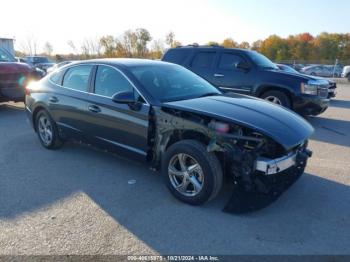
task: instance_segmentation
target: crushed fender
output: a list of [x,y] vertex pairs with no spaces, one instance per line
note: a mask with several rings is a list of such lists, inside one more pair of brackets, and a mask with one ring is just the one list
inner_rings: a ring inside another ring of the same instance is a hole
[[148,156],[153,168],[159,169],[161,162],[161,156],[167,150],[168,145],[182,139],[194,139],[202,141],[207,147],[207,151],[216,153],[220,156],[225,174],[231,178],[234,184],[234,189],[231,198],[222,211],[234,214],[241,214],[256,211],[266,207],[278,199],[281,194],[285,191],[303,174],[307,160],[312,155],[307,150],[307,142],[291,150],[297,150],[299,160],[296,161],[297,165],[282,172],[272,175],[268,175],[256,170],[256,160],[261,156],[270,159],[275,159],[285,155],[286,151],[276,142],[265,136],[252,130],[238,124],[231,124],[229,128],[229,132],[220,132],[215,128],[217,120],[221,131],[226,129],[222,127],[222,122],[211,117],[199,115],[195,113],[187,112],[173,108],[161,107],[153,107],[150,114],[149,145],[150,150]]

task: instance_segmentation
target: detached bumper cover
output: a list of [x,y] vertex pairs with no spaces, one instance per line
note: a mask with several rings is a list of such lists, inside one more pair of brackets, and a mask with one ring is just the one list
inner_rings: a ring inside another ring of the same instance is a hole
[[259,210],[266,207],[278,199],[278,197],[290,187],[304,172],[308,158],[312,156],[312,152],[306,148],[307,144],[297,150],[285,156],[276,159],[258,158],[256,162],[256,172],[251,176],[252,178],[253,185],[250,190],[248,190],[238,183],[235,182],[232,196],[226,205],[223,211],[226,212],[236,214],[245,213]]

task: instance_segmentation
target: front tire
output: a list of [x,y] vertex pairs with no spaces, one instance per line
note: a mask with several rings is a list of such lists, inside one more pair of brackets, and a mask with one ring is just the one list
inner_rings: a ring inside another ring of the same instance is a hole
[[195,140],[182,140],[170,146],[167,151],[166,151],[162,160],[162,174],[165,180],[166,185],[175,198],[190,205],[200,205],[215,198],[221,189],[223,181],[223,175],[222,168],[219,161],[214,153],[208,153],[205,145]]
[[52,118],[50,116],[47,111],[43,110],[40,110],[36,115],[35,121],[36,129],[39,139],[39,140],[42,145],[43,146],[48,149],[57,149],[61,147],[63,143],[59,136],[58,130],[56,124]]
[[284,93],[280,91],[276,91],[274,90],[272,91],[268,91],[262,94],[261,97],[261,98],[270,102],[290,109],[291,107],[291,102],[288,96]]

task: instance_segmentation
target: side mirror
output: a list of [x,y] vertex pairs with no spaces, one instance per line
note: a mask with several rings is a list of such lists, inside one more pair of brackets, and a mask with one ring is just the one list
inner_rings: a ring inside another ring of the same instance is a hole
[[132,104],[136,102],[135,99],[134,92],[130,91],[121,91],[123,92],[119,92],[113,95],[112,100],[113,102],[123,104]]
[[237,63],[236,62],[235,66],[237,69],[241,69],[245,71],[251,70],[250,69],[250,65],[247,63],[242,61]]

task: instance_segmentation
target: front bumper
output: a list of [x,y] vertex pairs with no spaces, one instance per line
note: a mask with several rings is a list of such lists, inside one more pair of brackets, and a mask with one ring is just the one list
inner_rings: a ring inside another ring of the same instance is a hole
[[312,95],[300,95],[296,97],[295,98],[293,106],[293,107],[295,111],[302,115],[317,115],[322,113],[327,109],[329,105],[329,101],[328,97],[326,98],[321,97]]
[[6,87],[0,88],[0,102],[6,102],[10,101],[19,102],[23,102],[24,100],[25,95],[25,91],[23,86],[18,86],[14,87]]
[[328,98],[328,99],[336,97],[336,96],[337,93],[335,89],[329,89]]
[[273,159],[265,158],[263,157],[259,157],[256,162],[256,170],[261,172],[265,175],[271,175],[279,173],[284,171],[294,166],[296,166],[302,164],[306,161],[308,157],[311,157],[312,153],[310,150],[306,149],[302,151],[292,152],[285,156],[279,158]]

